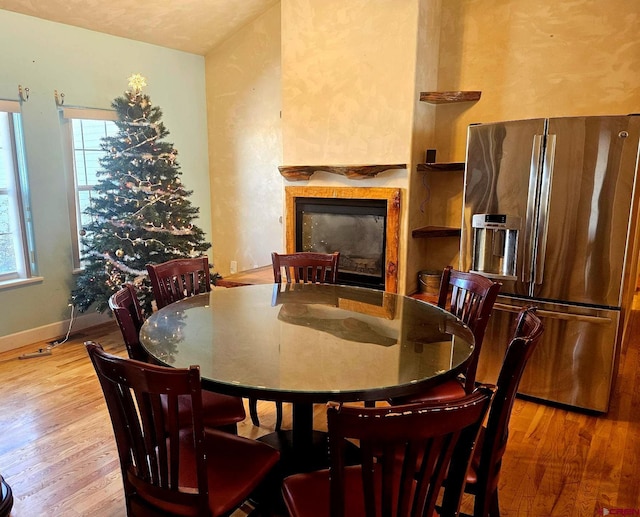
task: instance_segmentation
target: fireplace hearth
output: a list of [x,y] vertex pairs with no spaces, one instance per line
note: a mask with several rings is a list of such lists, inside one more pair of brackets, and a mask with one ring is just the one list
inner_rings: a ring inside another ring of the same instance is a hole
[[397,292],[397,277],[399,190],[382,188],[296,187],[287,187],[287,252],[306,251],[328,253],[336,251],[341,252],[338,280],[340,284],[361,286]]

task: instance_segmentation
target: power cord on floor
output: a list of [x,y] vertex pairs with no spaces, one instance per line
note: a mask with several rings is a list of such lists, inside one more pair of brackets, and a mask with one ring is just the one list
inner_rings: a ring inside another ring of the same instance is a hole
[[73,304],[68,304],[71,308],[69,326],[67,332],[63,340],[51,342],[46,348],[50,349],[65,343],[68,339],[71,331],[74,320],[74,308],[75,308]]
[[25,359],[46,356],[51,355],[52,349],[64,343],[68,340],[72,327],[74,320],[74,304],[68,304],[71,308],[70,318],[67,333],[63,339],[54,341],[50,343],[45,347],[40,348],[36,351],[31,353],[26,353],[19,356],[19,359]]

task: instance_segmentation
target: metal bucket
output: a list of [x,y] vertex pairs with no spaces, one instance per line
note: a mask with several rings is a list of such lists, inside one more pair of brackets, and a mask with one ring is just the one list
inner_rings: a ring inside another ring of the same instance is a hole
[[419,292],[424,294],[437,295],[439,292],[441,280],[441,271],[431,271],[425,270],[418,272],[418,282]]

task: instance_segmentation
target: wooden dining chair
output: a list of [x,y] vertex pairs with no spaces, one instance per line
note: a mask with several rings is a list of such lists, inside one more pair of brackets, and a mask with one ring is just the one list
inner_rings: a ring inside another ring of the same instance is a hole
[[272,251],[272,263],[274,274],[274,281],[277,283],[282,283],[283,273],[287,283],[330,283],[335,284],[337,280],[338,268],[340,252],[328,253],[300,252],[289,254],[279,254]]
[[[201,516],[227,516],[240,505],[262,484],[279,460],[279,453],[271,447],[257,441],[214,430],[205,430],[202,417],[201,382],[198,367],[193,366],[188,369],[174,369],[123,358],[106,353],[99,344],[88,342],[86,347],[100,382],[111,419],[116,441],[124,486],[126,508],[128,516],[182,515]],[[179,397],[189,398],[192,409],[190,426],[184,428],[179,421]]]
[[139,333],[144,321],[136,290],[133,284],[127,283],[109,298],[108,304],[115,318],[121,332],[129,358],[150,363],[149,355],[142,346],[139,339]]
[[159,264],[147,264],[146,268],[149,276],[157,307],[158,310],[171,303],[196,294],[211,291],[211,275],[207,256],[175,259]]
[[[335,284],[337,280],[338,268],[340,253],[338,252],[327,254],[323,253],[301,252],[290,254],[279,254],[272,251],[272,264],[275,283],[281,283],[283,278],[283,270],[286,283],[330,283]],[[257,400],[249,397],[249,407],[252,423],[256,426],[260,425],[259,417],[257,411]],[[280,431],[283,417],[283,407],[282,402],[276,400],[276,422],[275,429]]]
[[391,404],[402,404],[426,400],[451,400],[459,398],[470,392],[474,389],[479,356],[490,315],[500,290],[501,284],[479,274],[459,271],[447,265],[444,269],[441,281],[437,304],[459,318],[468,325],[474,336],[474,349],[462,377],[446,381],[431,388],[427,391],[416,395],[390,400]]
[[[474,517],[499,517],[498,484],[502,461],[506,448],[508,437],[508,428],[516,393],[526,365],[542,336],[544,328],[542,323],[535,313],[535,307],[526,307],[519,312],[511,341],[508,345],[497,381],[497,390],[491,405],[487,422],[481,429],[471,464],[466,476],[465,492],[474,494]],[[456,496],[460,487],[452,484],[452,498]]]
[[502,285],[478,273],[457,271],[448,265],[443,271],[438,301],[438,306],[446,309],[467,324],[473,333],[475,345],[473,354],[464,374],[464,383],[467,394],[474,388],[479,356],[490,315]]
[[[132,284],[125,284],[122,288],[111,296],[108,302],[120,329],[129,358],[149,363],[154,362],[140,342],[139,333],[143,323],[142,313],[135,288]],[[207,391],[203,391],[202,397],[203,413],[203,419],[205,427],[219,428],[237,435],[237,423],[245,419],[246,415],[242,398]],[[180,398],[180,423],[189,424],[191,417],[191,408],[187,399]]]
[[[493,393],[493,387],[482,386],[461,400],[434,404],[428,402],[394,407],[367,408],[329,403],[327,410],[330,458],[330,469],[292,475],[283,480],[283,494],[285,503],[291,517],[359,517],[381,515],[391,517],[418,517],[434,515],[436,501],[447,471],[465,473],[471,457],[474,442],[486,413]],[[348,466],[345,461],[346,439],[360,441],[361,464]],[[440,515],[455,515],[460,504],[451,497],[448,501],[449,506]]]

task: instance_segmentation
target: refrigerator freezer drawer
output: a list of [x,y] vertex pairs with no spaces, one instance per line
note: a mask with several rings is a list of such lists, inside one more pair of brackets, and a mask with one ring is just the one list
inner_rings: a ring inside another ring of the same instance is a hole
[[496,303],[485,336],[480,357],[477,379],[482,382],[495,382],[511,335],[517,313],[524,304],[537,306],[539,315],[545,326],[544,333],[525,370],[519,389],[519,393],[544,400],[605,413],[608,409],[617,351],[616,346],[620,313],[616,310],[593,309],[576,306],[502,298]]

